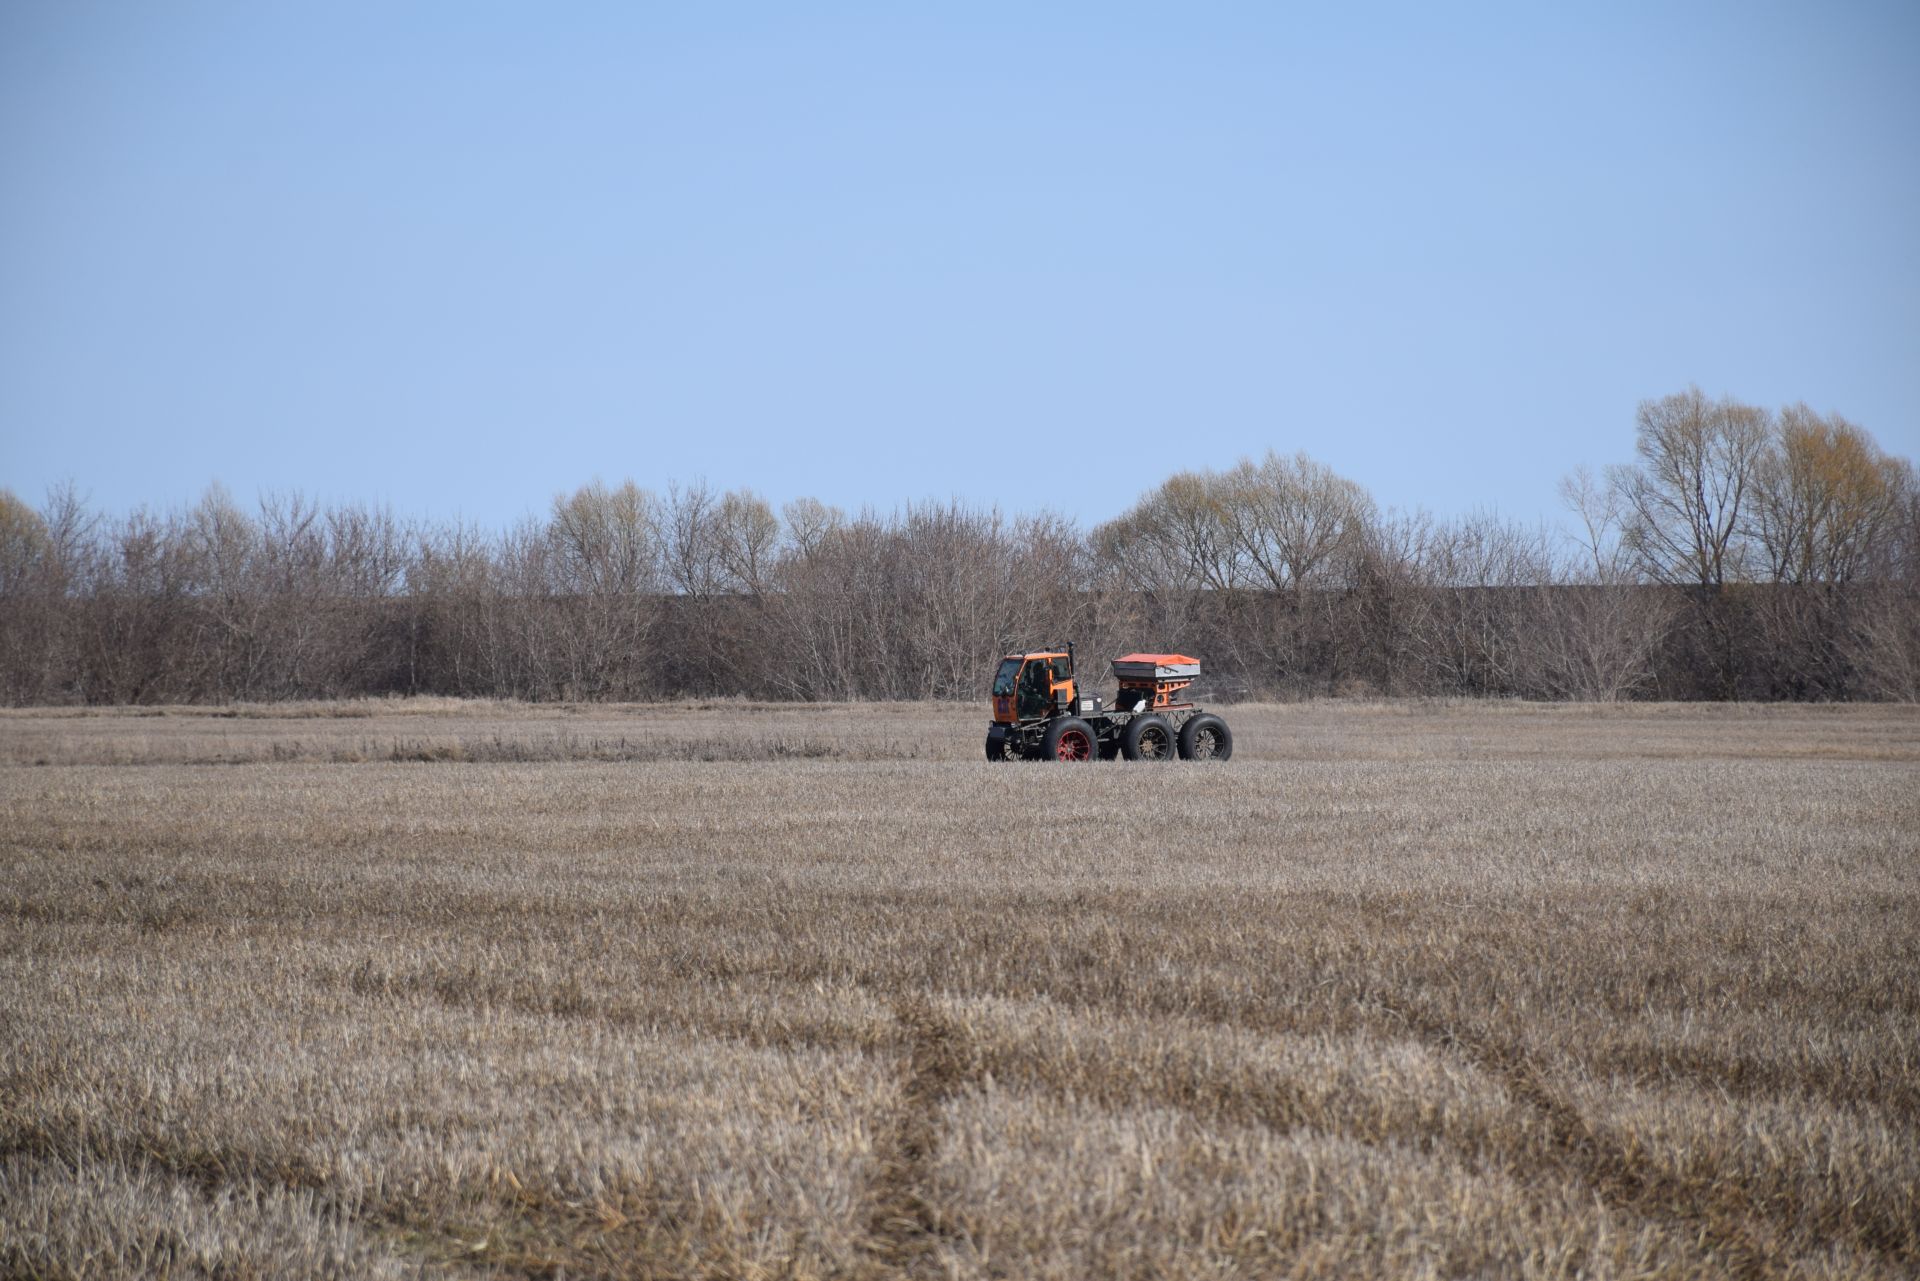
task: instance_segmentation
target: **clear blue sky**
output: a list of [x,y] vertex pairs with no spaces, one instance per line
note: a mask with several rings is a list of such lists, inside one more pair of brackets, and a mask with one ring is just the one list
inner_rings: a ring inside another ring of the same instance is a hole
[[244,499],[265,488],[388,501],[403,513],[504,524],[591,478],[694,479],[857,507],[948,496],[1103,520],[1178,466],[1223,466],[1267,448],[1307,450],[1396,506],[1550,517],[1563,471],[1629,457],[1635,402],[1685,387],[1844,412],[1898,453],[1920,456],[1920,4],[1338,5],[210,4],[11,0],[0,8],[0,483],[32,501],[66,477],[108,509],[187,502],[216,478]]

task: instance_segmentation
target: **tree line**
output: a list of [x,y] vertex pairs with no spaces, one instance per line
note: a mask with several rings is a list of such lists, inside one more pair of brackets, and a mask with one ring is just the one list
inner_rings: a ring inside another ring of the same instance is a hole
[[852,515],[807,498],[775,508],[748,490],[589,484],[507,531],[403,520],[384,508],[269,494],[247,509],[217,486],[185,510],[99,514],[64,487],[35,508],[0,490],[0,697],[10,704],[135,704],[431,693],[538,700],[621,700],[726,695],[825,700],[977,697],[998,653],[1073,638],[1088,656],[1162,647],[1203,656],[1213,696],[1452,695],[1592,699],[1920,699],[1920,484],[1909,461],[1887,454],[1856,424],[1797,405],[1774,411],[1689,390],[1639,406],[1634,460],[1562,481],[1565,521],[1548,529],[1481,514],[1449,519],[1379,509],[1362,486],[1300,453],[1172,475],[1119,517],[1086,531],[1058,515],[932,503]]

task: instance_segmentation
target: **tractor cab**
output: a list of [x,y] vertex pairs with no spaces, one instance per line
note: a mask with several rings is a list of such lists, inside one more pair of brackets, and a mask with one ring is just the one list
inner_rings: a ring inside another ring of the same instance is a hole
[[1076,693],[1071,652],[1061,650],[1008,655],[1003,658],[996,672],[992,687],[993,719],[995,723],[1010,724],[1046,718],[1072,705]]

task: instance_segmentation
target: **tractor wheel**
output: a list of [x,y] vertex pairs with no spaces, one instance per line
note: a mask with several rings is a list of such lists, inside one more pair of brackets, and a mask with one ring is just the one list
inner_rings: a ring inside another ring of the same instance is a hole
[[988,732],[985,744],[986,759],[991,762],[1003,762],[1010,759],[1007,749],[1007,734],[1002,727],[996,726]]
[[1174,759],[1176,751],[1175,735],[1169,720],[1156,713],[1136,717],[1129,721],[1122,734],[1121,741],[1122,752],[1128,761],[1161,761]]
[[1086,721],[1073,717],[1065,717],[1051,723],[1046,732],[1040,755],[1043,760],[1070,762],[1097,760],[1097,738],[1093,729]]
[[1182,726],[1178,738],[1179,755],[1183,760],[1198,761],[1224,761],[1231,757],[1233,746],[1232,734],[1224,720],[1214,714],[1201,714],[1191,718]]

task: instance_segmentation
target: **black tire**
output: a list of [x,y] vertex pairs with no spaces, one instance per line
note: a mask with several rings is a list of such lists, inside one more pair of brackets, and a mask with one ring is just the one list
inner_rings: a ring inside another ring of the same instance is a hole
[[1176,751],[1176,738],[1172,725],[1165,717],[1154,713],[1134,717],[1126,724],[1121,737],[1121,751],[1128,761],[1162,761],[1174,759]]
[[1075,717],[1063,717],[1049,724],[1042,744],[1040,759],[1050,761],[1092,761],[1098,759],[1098,741],[1094,729],[1085,721]]
[[1224,720],[1214,714],[1202,714],[1190,718],[1181,728],[1177,739],[1180,759],[1192,761],[1225,761],[1231,757],[1233,748],[1232,734]]
[[1002,726],[995,726],[989,730],[985,744],[986,759],[991,762],[1003,762],[1011,759],[1007,746],[1007,734]]

